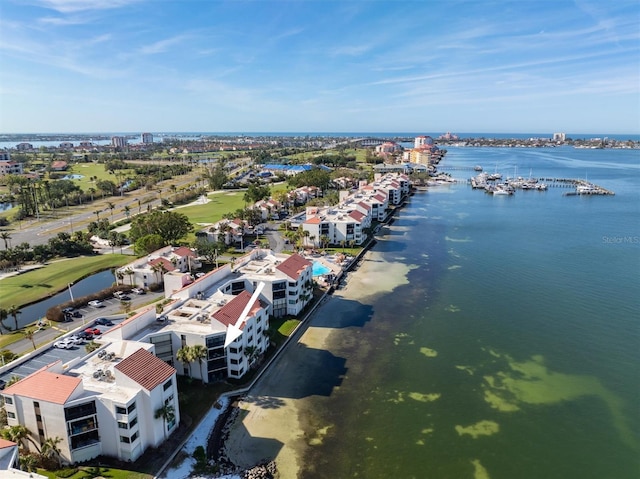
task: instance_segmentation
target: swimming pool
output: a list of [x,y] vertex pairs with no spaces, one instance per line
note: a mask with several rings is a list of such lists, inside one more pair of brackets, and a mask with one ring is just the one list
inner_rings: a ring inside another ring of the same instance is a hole
[[331,272],[332,270],[321,263],[317,261],[314,261],[312,267],[312,276],[317,276],[324,275]]

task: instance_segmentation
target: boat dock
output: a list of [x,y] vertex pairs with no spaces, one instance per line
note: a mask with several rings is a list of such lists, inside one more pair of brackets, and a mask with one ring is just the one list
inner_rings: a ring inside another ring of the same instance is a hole
[[614,192],[598,185],[591,183],[586,180],[565,178],[552,178],[548,177],[544,178],[524,178],[520,177],[507,179],[502,183],[497,182],[501,177],[481,173],[471,178],[468,182],[471,184],[472,189],[481,189],[489,192],[493,192],[497,186],[506,186],[512,189],[546,191],[549,187],[564,188],[574,188],[574,191],[564,193],[563,196],[593,195],[606,196],[614,196]]

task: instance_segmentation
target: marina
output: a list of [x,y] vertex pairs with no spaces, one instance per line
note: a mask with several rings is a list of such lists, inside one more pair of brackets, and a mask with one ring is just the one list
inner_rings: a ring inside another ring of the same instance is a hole
[[469,179],[472,189],[480,189],[490,194],[497,195],[513,194],[517,189],[526,190],[546,191],[549,187],[572,188],[576,191],[563,193],[563,196],[593,195],[608,196],[614,196],[614,192],[603,187],[590,182],[586,180],[565,178],[555,178],[551,177],[539,178],[535,178],[531,177],[527,178],[520,177],[508,178],[502,183],[497,183],[502,177],[499,173],[489,174],[483,172]]

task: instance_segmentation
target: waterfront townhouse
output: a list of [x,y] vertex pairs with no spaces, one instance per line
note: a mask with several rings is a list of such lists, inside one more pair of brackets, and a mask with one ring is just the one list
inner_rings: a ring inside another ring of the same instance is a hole
[[195,252],[189,248],[185,247],[178,247],[168,246],[155,251],[144,257],[134,261],[116,270],[116,276],[121,283],[146,288],[152,284],[161,283],[165,273],[173,271],[185,272],[195,270],[201,268],[201,264]]
[[321,208],[315,207],[307,208],[306,218],[301,225],[306,234],[304,240],[305,245],[314,247],[332,245],[354,244],[361,245],[366,238],[365,229],[371,226],[372,216],[371,217],[372,208],[366,203],[358,201],[348,196],[343,202],[336,206]]
[[[30,439],[40,448],[48,438],[60,438],[59,448],[62,461],[66,463],[83,462],[101,455],[111,456],[124,461],[135,461],[147,448],[158,446],[175,430],[180,419],[176,381],[176,370],[153,354],[153,345],[129,342],[109,343],[109,344],[83,358],[74,360],[64,365],[59,361],[46,366],[2,391],[9,426],[23,425],[31,432]],[[158,410],[171,411],[162,417],[155,417]]]

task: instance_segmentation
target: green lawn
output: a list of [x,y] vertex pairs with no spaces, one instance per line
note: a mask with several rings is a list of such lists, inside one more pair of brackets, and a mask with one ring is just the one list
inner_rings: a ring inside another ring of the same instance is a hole
[[15,305],[19,307],[39,300],[63,290],[68,284],[79,280],[95,272],[124,265],[132,260],[131,256],[116,254],[90,256],[56,261],[36,270],[27,271],[19,275],[10,277],[0,280],[0,305],[5,308]]
[[[95,183],[89,180],[92,176],[96,176],[100,180],[108,180],[116,183],[118,182],[117,177],[113,174],[111,174],[105,170],[105,165],[91,162],[74,164],[67,170],[67,174],[74,174],[83,175],[83,178],[72,181],[76,184],[84,191],[88,193],[90,187],[96,188]],[[134,169],[128,169],[126,170],[121,170],[120,178],[122,179],[128,175],[134,176]]]
[[[112,479],[152,479],[154,475],[126,470],[103,467],[101,467],[99,472],[93,467],[80,467],[76,473],[70,476],[64,476],[70,479],[81,479],[95,477],[102,477]],[[47,471],[42,469],[38,469],[38,473],[52,479],[56,479],[59,477],[53,472]]]

